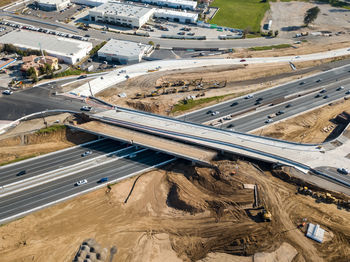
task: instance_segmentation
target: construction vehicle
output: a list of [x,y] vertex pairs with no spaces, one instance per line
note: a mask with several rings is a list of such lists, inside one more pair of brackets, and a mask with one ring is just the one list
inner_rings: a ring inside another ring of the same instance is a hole
[[329,193],[326,193],[326,199],[325,199],[327,203],[334,203],[338,200],[336,198]]
[[308,187],[304,186],[306,187],[299,187],[298,189],[298,193],[306,195],[310,195],[310,197],[313,193],[312,190],[308,189]]
[[261,217],[264,222],[270,222],[272,217],[271,213],[264,207],[261,208],[263,208],[261,212],[260,213]]

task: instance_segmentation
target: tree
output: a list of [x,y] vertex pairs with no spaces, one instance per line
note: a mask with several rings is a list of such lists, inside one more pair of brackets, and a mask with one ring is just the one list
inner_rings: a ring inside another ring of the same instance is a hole
[[155,45],[153,41],[149,41],[148,44],[154,46]]
[[316,6],[316,7],[311,8],[307,10],[304,18],[304,24],[307,26],[314,21],[317,17],[320,11],[319,7]]
[[277,30],[275,30],[274,35],[275,33],[275,37],[277,37],[279,33],[279,31]]

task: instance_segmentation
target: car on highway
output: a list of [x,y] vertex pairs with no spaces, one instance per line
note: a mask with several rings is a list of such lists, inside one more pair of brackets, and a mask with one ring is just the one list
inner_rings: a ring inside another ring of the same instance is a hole
[[317,98],[322,97],[320,96],[322,95],[318,94],[314,97]]
[[264,122],[266,123],[270,123],[273,122],[273,119],[268,119]]
[[299,56],[294,57],[297,59],[301,57]]
[[82,79],[87,78],[87,75],[82,75],[78,77],[78,79]]
[[349,170],[345,168],[338,168],[337,171],[338,172],[345,175],[349,174]]
[[19,172],[15,175],[17,176],[21,176],[26,174],[26,170],[23,170]]
[[345,95],[346,94],[350,94],[350,90],[346,91]]
[[289,104],[288,104],[284,107],[287,108],[289,108],[293,105]]
[[238,105],[238,102],[236,101],[234,102],[230,105],[232,107]]
[[283,110],[281,110],[277,112],[276,115],[281,115],[285,113]]
[[10,95],[14,92],[10,90],[9,90],[5,90],[1,93],[6,95]]
[[231,116],[227,116],[222,119],[224,120],[231,120],[233,118]]
[[260,97],[255,100],[257,101],[262,101],[263,99],[264,98]]
[[93,151],[90,150],[86,151],[80,155],[83,157],[87,156],[92,154],[92,152]]
[[326,93],[328,91],[324,89],[323,89],[319,92],[322,93]]
[[303,81],[298,84],[300,85],[304,85],[306,83]]
[[235,126],[233,124],[229,124],[227,127],[227,128],[231,128]]
[[185,35],[185,32],[179,32],[176,34],[181,35]]
[[191,32],[186,34],[189,36],[194,36],[196,34],[193,32]]
[[220,113],[219,111],[214,111],[210,114],[213,116],[214,116]]
[[330,98],[328,97],[330,96],[326,95],[322,98],[325,99]]
[[246,60],[245,59],[241,59],[240,62],[246,62]]
[[254,97],[254,95],[250,94],[246,96],[245,95],[245,99],[250,99]]
[[261,101],[256,101],[254,105],[260,105],[261,103]]
[[205,113],[207,114],[212,114],[213,112],[214,111],[210,110]]
[[108,180],[108,177],[105,177],[101,178],[101,179],[97,181],[97,183],[101,183],[108,182],[109,178]]
[[87,179],[83,179],[83,180],[78,181],[74,184],[77,186],[84,185],[82,184],[87,184],[88,180],[87,182]]
[[136,157],[137,155],[137,153],[131,153],[133,154],[129,154],[127,157],[131,159]]
[[336,90],[339,91],[343,90],[345,88],[343,86],[339,86]]
[[82,111],[91,111],[92,109],[92,107],[90,106],[84,106],[79,109]]
[[323,80],[319,79],[315,81],[317,82],[317,83],[322,81]]

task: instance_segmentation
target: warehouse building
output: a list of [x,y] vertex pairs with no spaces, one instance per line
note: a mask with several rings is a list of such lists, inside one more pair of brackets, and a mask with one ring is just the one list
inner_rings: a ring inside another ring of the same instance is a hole
[[40,10],[47,11],[58,11],[64,9],[70,4],[70,0],[37,0],[36,3]]
[[125,4],[117,2],[108,2],[92,9],[89,11],[89,15],[90,21],[94,21],[102,23],[108,23],[110,24],[133,28],[139,28],[147,22],[153,14],[154,10],[152,9],[137,6],[129,4]]
[[57,58],[60,62],[62,62],[69,64],[73,64],[77,62],[82,58],[86,56],[92,48],[92,44],[89,42],[82,41],[60,37],[24,30],[16,30],[4,35],[0,37],[0,44],[11,44],[15,46],[24,50],[27,49],[40,50],[40,48],[45,51],[49,55]]
[[108,2],[108,0],[71,0],[71,2],[76,4],[89,6],[91,7],[95,7],[99,6]]
[[150,45],[146,45],[144,44],[127,41],[111,39],[98,51],[98,57],[105,60],[110,61],[116,61],[122,64],[126,64],[131,63],[140,62],[143,56],[144,55],[149,53],[154,48]]
[[196,23],[196,22],[198,19],[198,14],[194,13],[184,12],[171,10],[161,9],[155,9],[154,13],[154,17],[156,18],[160,18],[175,22],[186,23]]
[[141,0],[142,3],[146,3],[155,5],[173,8],[177,8],[186,10],[195,10],[197,6],[197,2],[196,1],[180,0]]

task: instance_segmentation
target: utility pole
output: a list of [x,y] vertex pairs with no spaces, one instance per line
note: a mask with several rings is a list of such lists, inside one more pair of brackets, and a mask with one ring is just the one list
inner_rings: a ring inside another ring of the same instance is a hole
[[44,55],[43,50],[42,50],[40,42],[39,41],[39,45],[42,56],[44,60],[45,65],[46,63],[46,59]]

